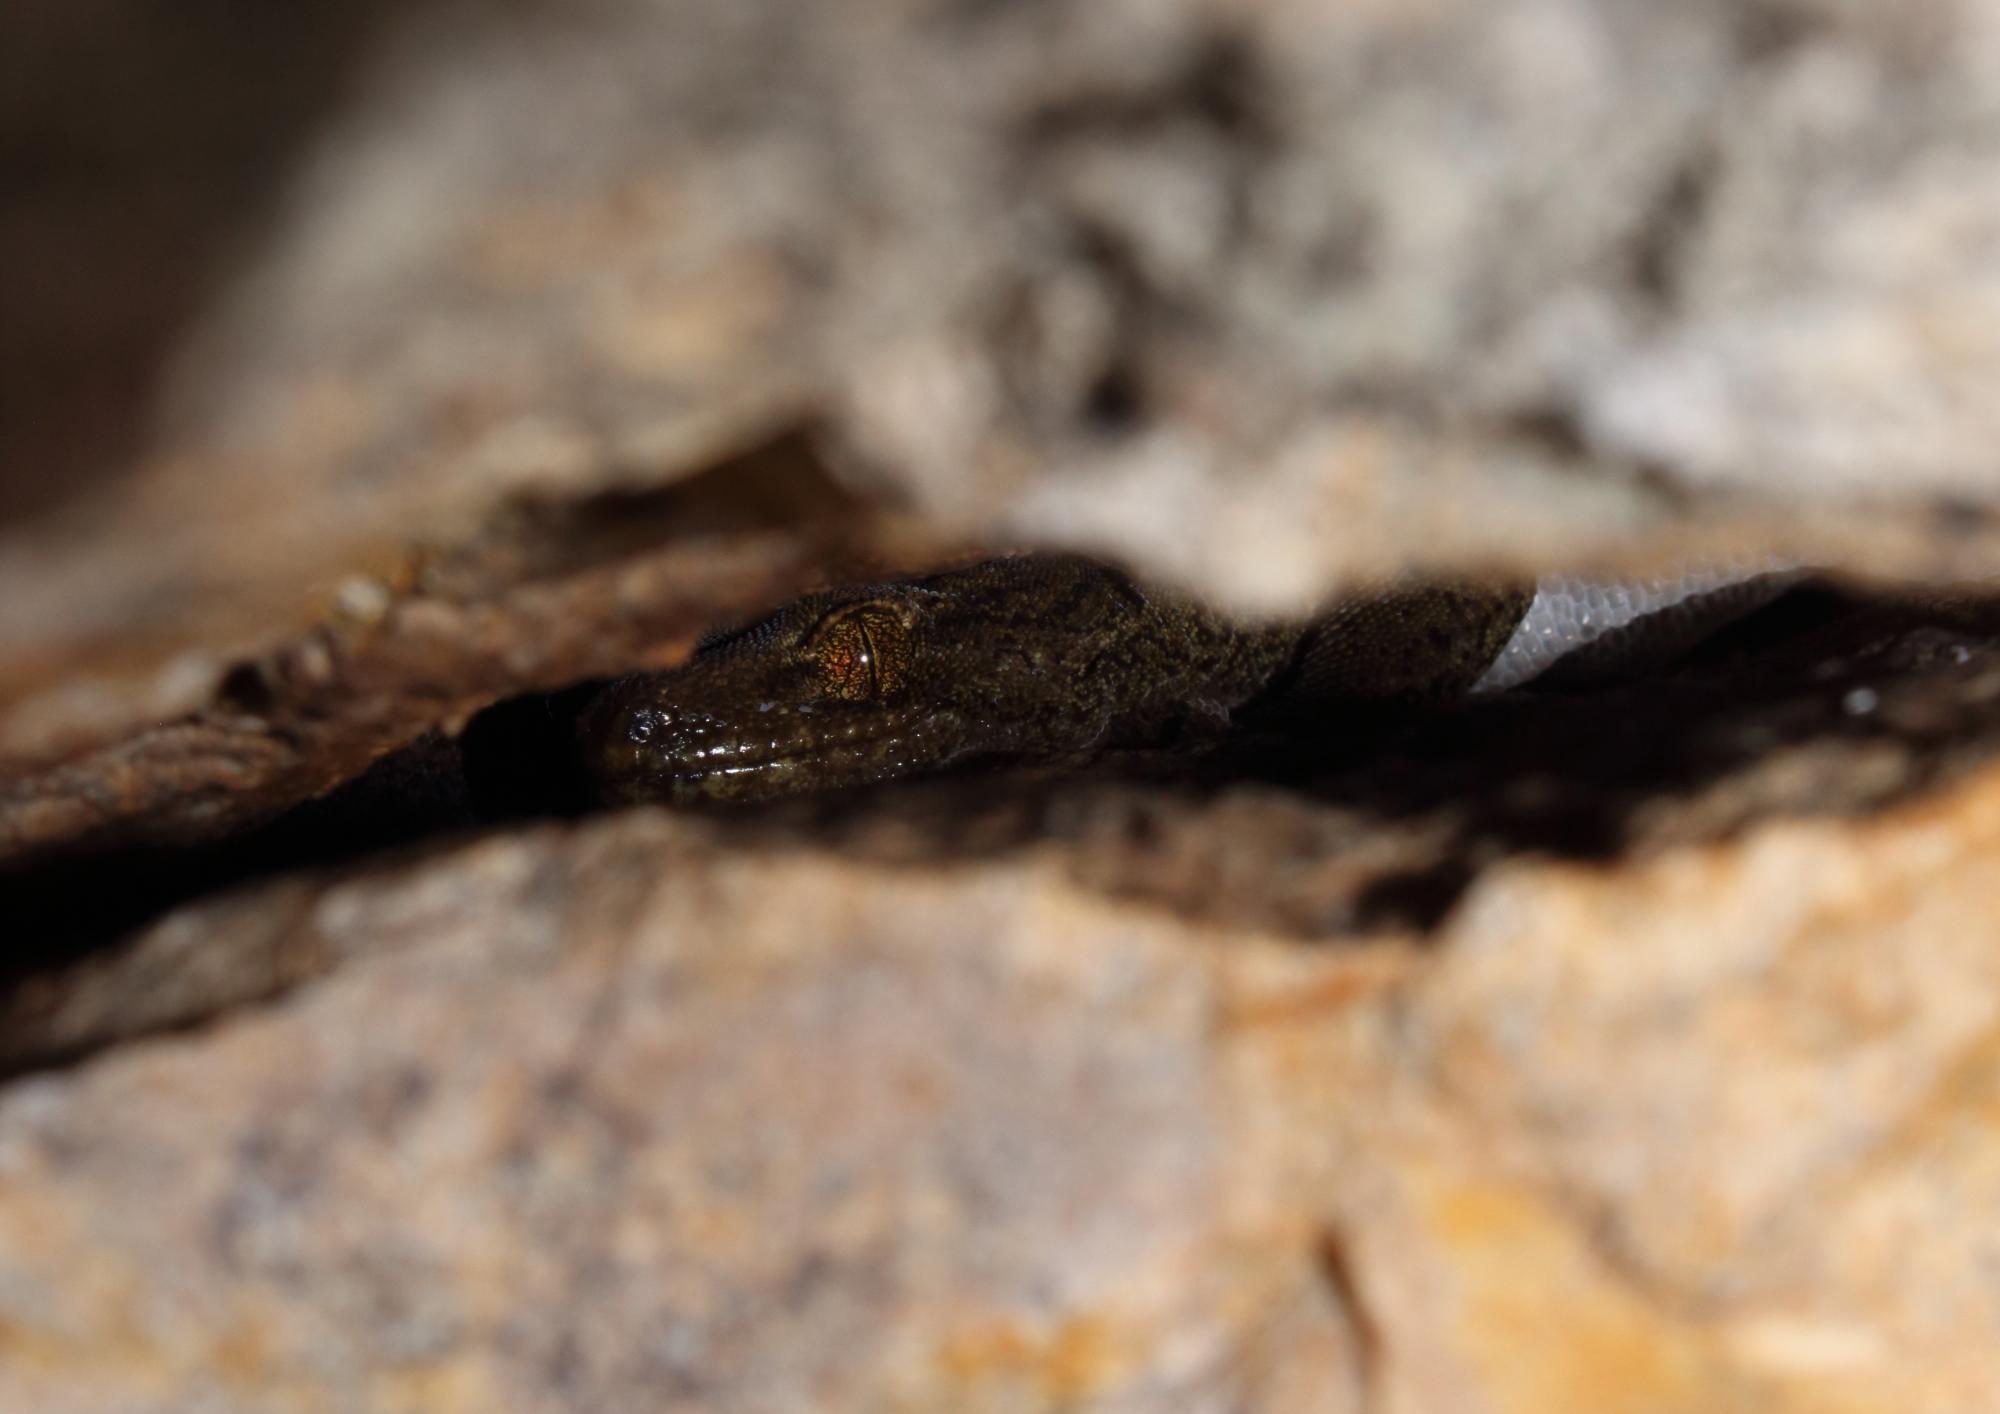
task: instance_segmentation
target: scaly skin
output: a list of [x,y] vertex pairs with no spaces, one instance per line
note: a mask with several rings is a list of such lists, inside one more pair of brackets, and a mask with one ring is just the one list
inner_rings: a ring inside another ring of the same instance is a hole
[[585,768],[610,800],[751,800],[878,781],[978,760],[1064,761],[1112,747],[1154,746],[1224,729],[1232,720],[1263,712],[1308,714],[1329,703],[1413,704],[1461,693],[1494,657],[1527,606],[1529,591],[1435,587],[1349,601],[1307,624],[1248,626],[1234,623],[1182,596],[1142,587],[1113,567],[1076,556],[1026,554],[898,582],[823,592],[793,601],[752,627],[707,638],[682,668],[622,679],[586,710],[579,730]]

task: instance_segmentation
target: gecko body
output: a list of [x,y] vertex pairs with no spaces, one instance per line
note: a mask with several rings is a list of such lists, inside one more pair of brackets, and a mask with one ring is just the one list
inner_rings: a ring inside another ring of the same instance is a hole
[[609,687],[581,719],[580,740],[586,770],[604,797],[616,801],[751,800],[873,782],[978,761],[1063,761],[1111,748],[1156,746],[1207,735],[1260,715],[1302,715],[1324,704],[1377,708],[1440,701],[1464,694],[1495,659],[1534,597],[1527,587],[1426,586],[1348,600],[1306,623],[1251,625],[1233,621],[1189,597],[1141,585],[1115,567],[1079,556],[1040,554],[1000,558],[936,574],[806,596],[747,627],[709,636],[677,670],[629,677]]

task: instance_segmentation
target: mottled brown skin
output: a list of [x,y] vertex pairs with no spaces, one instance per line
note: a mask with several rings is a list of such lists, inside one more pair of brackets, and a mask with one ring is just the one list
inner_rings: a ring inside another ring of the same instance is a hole
[[1528,591],[1432,587],[1349,601],[1307,624],[1251,626],[1235,623],[1182,596],[1140,586],[1116,568],[1073,555],[1023,555],[892,583],[827,591],[794,601],[749,628],[711,635],[678,670],[627,678],[607,689],[585,714],[579,731],[587,771],[610,800],[749,800],[873,782],[979,760],[1063,761],[1109,748],[1154,746],[1220,732],[1245,714],[1307,714],[1338,703],[1399,704],[1447,698],[1466,689],[1503,646],[1531,596]]

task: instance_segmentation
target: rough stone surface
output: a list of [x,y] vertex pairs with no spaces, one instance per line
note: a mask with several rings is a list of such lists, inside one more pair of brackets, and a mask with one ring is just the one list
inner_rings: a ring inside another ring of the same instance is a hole
[[0,1408],[859,1409],[1961,1410],[2000,1377],[1983,1330],[1998,1318],[1985,1239],[2000,1140],[1990,1106],[2000,981],[1989,939],[2000,900],[2000,627],[1991,608],[1836,604],[1646,685],[1504,701],[1321,759],[1255,741],[1212,761],[1143,756],[1088,772],[910,782],[852,798],[701,816],[642,809],[275,874],[175,908],[125,941],[0,987],[0,1404]]
[[[1212,0],[591,0],[575,7],[298,5],[248,26],[226,5],[161,26],[135,4],[27,0],[0,12],[0,771],[0,1411],[773,1410],[1961,1412],[2000,1390],[2000,952],[2000,606],[1867,582],[1993,575],[2000,0],[1349,4]],[[1026,543],[1090,546],[1236,603],[1297,609],[1332,585],[1422,568],[1641,569],[1690,554],[1805,559],[1833,570],[1660,675],[1551,685],[1416,724],[1103,760],[1082,771],[946,778],[726,815],[584,814],[558,788],[564,686],[682,657],[699,633],[821,582]]]
[[[642,813],[561,838],[527,834],[319,893],[306,925],[355,956],[333,977],[269,1011],[14,1090],[2,1103],[0,1398],[8,1407],[400,1407],[442,1409],[1151,1407],[1182,1394],[1214,1403],[1270,1387],[1303,1410],[1351,1392],[1350,1336],[1320,1283],[1279,1161],[1246,1168],[1257,1111],[1212,1035],[1225,994],[1207,959],[1170,920],[1125,920],[1020,868],[939,880],[889,879],[824,858],[731,859],[676,822]],[[73,1103],[107,1080],[105,1128]],[[1070,946],[1093,915],[1112,930],[1100,948]],[[826,923],[801,932],[801,907]]]
[[[2000,775],[1988,767],[1953,789],[1857,825],[1824,818],[1761,825],[1730,841],[1676,846],[1620,869],[1518,856],[1491,869],[1433,938],[1325,948],[1122,903],[1072,879],[1052,845],[931,871],[796,845],[759,850],[653,811],[474,842],[417,862],[265,895],[337,962],[281,999],[10,1086],[0,1107],[0,1405],[12,1408],[800,1408],[1963,1410],[1995,1386],[1990,1228],[2000,1137],[1993,1120]],[[210,913],[212,946],[268,948]]]

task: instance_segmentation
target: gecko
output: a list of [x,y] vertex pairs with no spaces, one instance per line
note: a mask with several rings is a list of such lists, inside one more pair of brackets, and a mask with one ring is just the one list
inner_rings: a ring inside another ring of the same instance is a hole
[[749,625],[707,635],[680,668],[624,678],[605,689],[580,717],[578,736],[585,771],[607,802],[749,801],[876,782],[973,763],[1075,761],[1103,751],[1214,740],[1241,723],[1322,710],[1419,710],[1472,692],[1523,623],[1536,596],[1532,585],[1427,584],[1350,597],[1307,621],[1257,624],[1236,620],[1183,593],[1141,583],[1115,566],[1080,555],[1039,553],[1003,557],[927,575],[806,595]]
[[1557,668],[1577,679],[1637,662],[1662,662],[1804,579],[1805,570],[1776,562],[1697,569],[1648,580],[1542,579],[1532,583],[1426,582],[1345,597],[1307,619],[1258,624],[1227,616],[1185,593],[1142,583],[1114,565],[1071,553],[1024,553],[898,580],[810,593],[745,626],[709,633],[678,669],[627,676],[600,692],[578,719],[583,772],[606,803],[752,801],[872,783],[975,763],[1078,762],[1106,750],[1211,743],[1243,725],[1285,723],[1294,729],[1413,716],[1473,696],[1511,690]]

